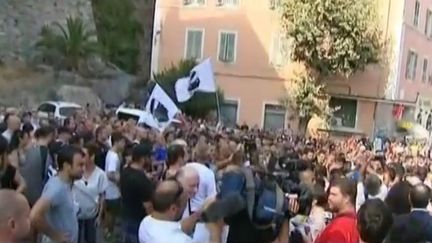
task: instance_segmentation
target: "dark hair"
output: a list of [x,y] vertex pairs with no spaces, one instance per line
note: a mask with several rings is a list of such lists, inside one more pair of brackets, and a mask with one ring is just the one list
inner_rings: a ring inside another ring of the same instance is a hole
[[411,188],[411,186],[408,182],[404,181],[401,181],[392,186],[389,191],[385,200],[386,205],[388,206],[392,213],[397,215],[409,213],[411,209],[410,204],[408,199]]
[[132,150],[132,161],[136,162],[144,158],[150,158],[152,155],[152,147],[148,144],[138,144],[140,145],[136,145]]
[[382,243],[390,229],[393,223],[393,219],[392,214],[389,208],[379,199],[372,199],[366,201],[360,208],[357,215],[357,224],[360,237],[363,241],[370,243]]
[[158,187],[164,186],[164,184],[169,183],[176,184],[176,186],[168,189],[162,190],[158,190],[158,188],[157,187],[152,198],[152,203],[153,209],[157,212],[164,212],[168,210],[171,206],[172,205],[178,203],[179,199],[181,196],[183,192],[183,188],[181,184],[175,180],[173,179],[169,179],[160,183]]
[[54,135],[55,131],[55,129],[51,126],[42,126],[36,130],[34,135],[36,139],[45,138],[46,138],[51,135]]
[[58,134],[63,134],[67,133],[68,134],[72,134],[70,130],[68,128],[64,127],[59,127],[57,131]]
[[77,154],[83,155],[83,154],[82,150],[74,146],[70,145],[66,145],[58,151],[57,157],[57,161],[59,170],[62,170],[64,166],[65,163],[72,165],[74,156]]
[[113,132],[111,136],[111,141],[113,146],[117,143],[123,140],[125,140],[125,139],[122,133],[120,132]]
[[98,145],[92,142],[91,142],[84,144],[84,148],[88,151],[87,152],[90,157],[96,155],[98,152]]
[[82,138],[83,140],[83,137],[77,134],[73,135],[69,140],[69,144],[73,145],[77,145],[80,144],[81,140]]
[[425,167],[418,167],[417,172],[418,176],[422,182],[424,182],[426,178],[428,173],[428,169]]
[[95,132],[96,140],[97,138],[103,130],[107,128],[105,125],[101,125],[97,127]]
[[167,156],[167,161],[166,163],[168,167],[172,165],[181,157],[183,158],[185,155],[184,147],[180,145],[171,145],[168,147]]
[[29,136],[32,131],[33,133],[34,128],[32,124],[30,123],[24,123],[22,127],[22,130],[24,134],[29,134]]
[[381,181],[379,177],[373,174],[368,174],[370,175],[367,175],[364,181],[364,187],[369,195],[374,196],[378,195],[378,194],[380,191],[381,185]]
[[351,180],[347,178],[335,178],[331,183],[331,187],[335,187],[339,188],[343,196],[348,196],[352,205],[355,205],[356,196],[357,192],[357,187],[354,181]]
[[316,205],[320,207],[326,208],[327,204],[328,198],[327,194],[325,190],[325,187],[318,184],[314,184],[312,192],[313,192],[313,199],[316,200]]
[[411,189],[409,196],[410,201],[412,209],[413,208],[426,208],[428,205],[430,200],[431,192],[431,191],[428,186],[427,186],[423,184],[418,184]]

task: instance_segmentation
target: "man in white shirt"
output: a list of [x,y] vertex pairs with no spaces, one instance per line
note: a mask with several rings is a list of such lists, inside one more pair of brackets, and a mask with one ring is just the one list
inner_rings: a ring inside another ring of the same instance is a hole
[[106,205],[107,211],[106,224],[109,232],[112,232],[116,217],[120,212],[120,195],[121,197],[119,186],[120,177],[121,159],[121,154],[124,150],[126,141],[122,134],[118,132],[114,132],[111,137],[112,143],[113,144],[112,149],[107,152],[105,163],[105,172],[108,178],[108,186],[106,190]]
[[387,195],[388,191],[387,187],[385,185],[377,175],[373,174],[368,174],[370,175],[367,175],[364,181],[357,184],[356,208],[356,210],[359,210],[362,204],[368,199],[380,199],[384,201]]
[[[198,172],[199,178],[199,182],[198,189],[196,193],[189,201],[191,212],[196,212],[201,210],[206,200],[217,195],[216,186],[216,181],[215,176],[213,171],[206,166],[209,158],[209,150],[207,144],[198,144],[195,149],[195,157],[197,162],[188,163],[185,167],[189,167],[193,168]],[[209,237],[210,235],[204,223],[198,222],[195,227],[193,235],[193,240],[196,242],[205,243],[209,241]],[[185,211],[185,215],[189,215],[188,207]]]
[[140,225],[138,234],[140,243],[193,243],[192,238],[182,231],[180,221],[187,204],[187,193],[185,193],[181,184],[175,180],[166,180],[159,184],[154,193],[152,203],[154,211],[143,219]]
[[15,131],[19,130],[21,126],[21,122],[19,117],[13,114],[6,114],[4,121],[6,124],[7,128],[2,134],[2,136],[6,138],[8,142],[9,143],[10,143],[12,136]]

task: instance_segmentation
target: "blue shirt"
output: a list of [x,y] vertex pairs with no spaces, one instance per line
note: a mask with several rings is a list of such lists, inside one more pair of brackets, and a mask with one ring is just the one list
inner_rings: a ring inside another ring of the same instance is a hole
[[162,146],[159,146],[155,148],[153,152],[154,160],[158,162],[162,161],[166,161],[167,159],[167,151],[166,147]]

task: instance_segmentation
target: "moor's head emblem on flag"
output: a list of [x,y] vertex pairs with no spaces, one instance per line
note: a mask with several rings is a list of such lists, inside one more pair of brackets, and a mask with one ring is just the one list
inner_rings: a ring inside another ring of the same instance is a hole
[[190,92],[194,92],[199,86],[201,81],[200,81],[199,77],[196,72],[197,71],[191,71],[189,79],[189,84],[188,91]]
[[150,102],[150,112],[153,116],[159,122],[165,122],[169,121],[168,115],[168,111],[166,107],[154,98],[152,98],[152,99]]

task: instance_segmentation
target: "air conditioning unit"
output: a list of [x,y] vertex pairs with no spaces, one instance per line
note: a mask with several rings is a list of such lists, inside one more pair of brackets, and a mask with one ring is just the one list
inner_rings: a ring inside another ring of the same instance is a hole
[[216,0],[216,4],[217,6],[221,6],[224,5],[224,0]]

